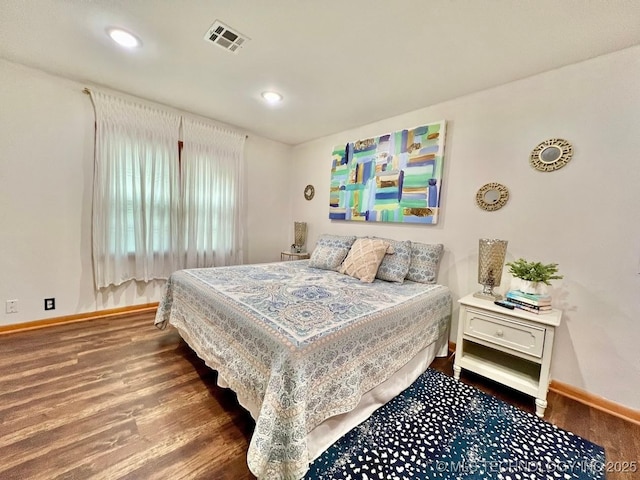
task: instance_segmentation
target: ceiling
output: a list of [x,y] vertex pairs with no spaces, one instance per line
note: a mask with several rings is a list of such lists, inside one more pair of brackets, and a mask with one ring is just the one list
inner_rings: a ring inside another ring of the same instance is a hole
[[[0,0],[0,57],[90,85],[101,85],[227,123],[268,138],[293,145],[431,105],[621,49],[640,44],[640,1],[630,0],[321,0]],[[217,18],[251,39],[236,55],[204,40],[205,33]],[[105,34],[106,27],[120,26],[140,36],[144,45],[130,52],[117,47]],[[261,91],[275,89],[285,97],[278,107],[269,107],[260,98]]]

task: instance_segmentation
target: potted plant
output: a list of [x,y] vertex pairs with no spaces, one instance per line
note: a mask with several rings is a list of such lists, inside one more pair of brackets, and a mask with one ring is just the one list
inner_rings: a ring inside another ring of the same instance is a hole
[[563,276],[558,274],[558,264],[554,263],[544,264],[540,262],[531,262],[519,257],[519,259],[505,264],[514,278],[519,279],[511,288],[520,290],[526,293],[538,294],[542,294],[546,293],[546,286],[551,285],[550,280],[563,279]]

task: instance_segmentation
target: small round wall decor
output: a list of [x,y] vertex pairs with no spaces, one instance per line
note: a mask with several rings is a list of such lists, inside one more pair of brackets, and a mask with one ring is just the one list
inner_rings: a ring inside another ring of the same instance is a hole
[[304,198],[309,201],[310,200],[314,197],[315,191],[314,186],[309,184],[309,185],[306,186],[304,190]]
[[530,156],[530,162],[531,166],[540,171],[547,172],[557,170],[565,166],[571,160],[573,152],[572,145],[566,140],[557,138],[553,138],[540,143],[534,148]]
[[504,185],[497,183],[488,183],[481,187],[476,194],[476,204],[482,209],[488,211],[494,211],[503,207],[507,202],[509,198],[509,191]]

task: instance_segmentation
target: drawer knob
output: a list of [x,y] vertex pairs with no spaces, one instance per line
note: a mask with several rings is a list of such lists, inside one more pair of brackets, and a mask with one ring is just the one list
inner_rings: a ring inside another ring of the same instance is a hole
[[505,333],[501,330],[497,330],[496,332],[496,336],[498,337],[502,337],[504,334]]

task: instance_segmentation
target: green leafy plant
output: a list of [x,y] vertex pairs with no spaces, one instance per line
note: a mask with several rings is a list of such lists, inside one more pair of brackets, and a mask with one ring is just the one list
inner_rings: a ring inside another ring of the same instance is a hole
[[540,262],[529,262],[522,258],[512,262],[505,263],[508,268],[509,266],[509,271],[514,277],[533,282],[541,282],[551,286],[550,280],[561,279],[564,277],[557,274],[558,270],[558,263],[543,264]]

